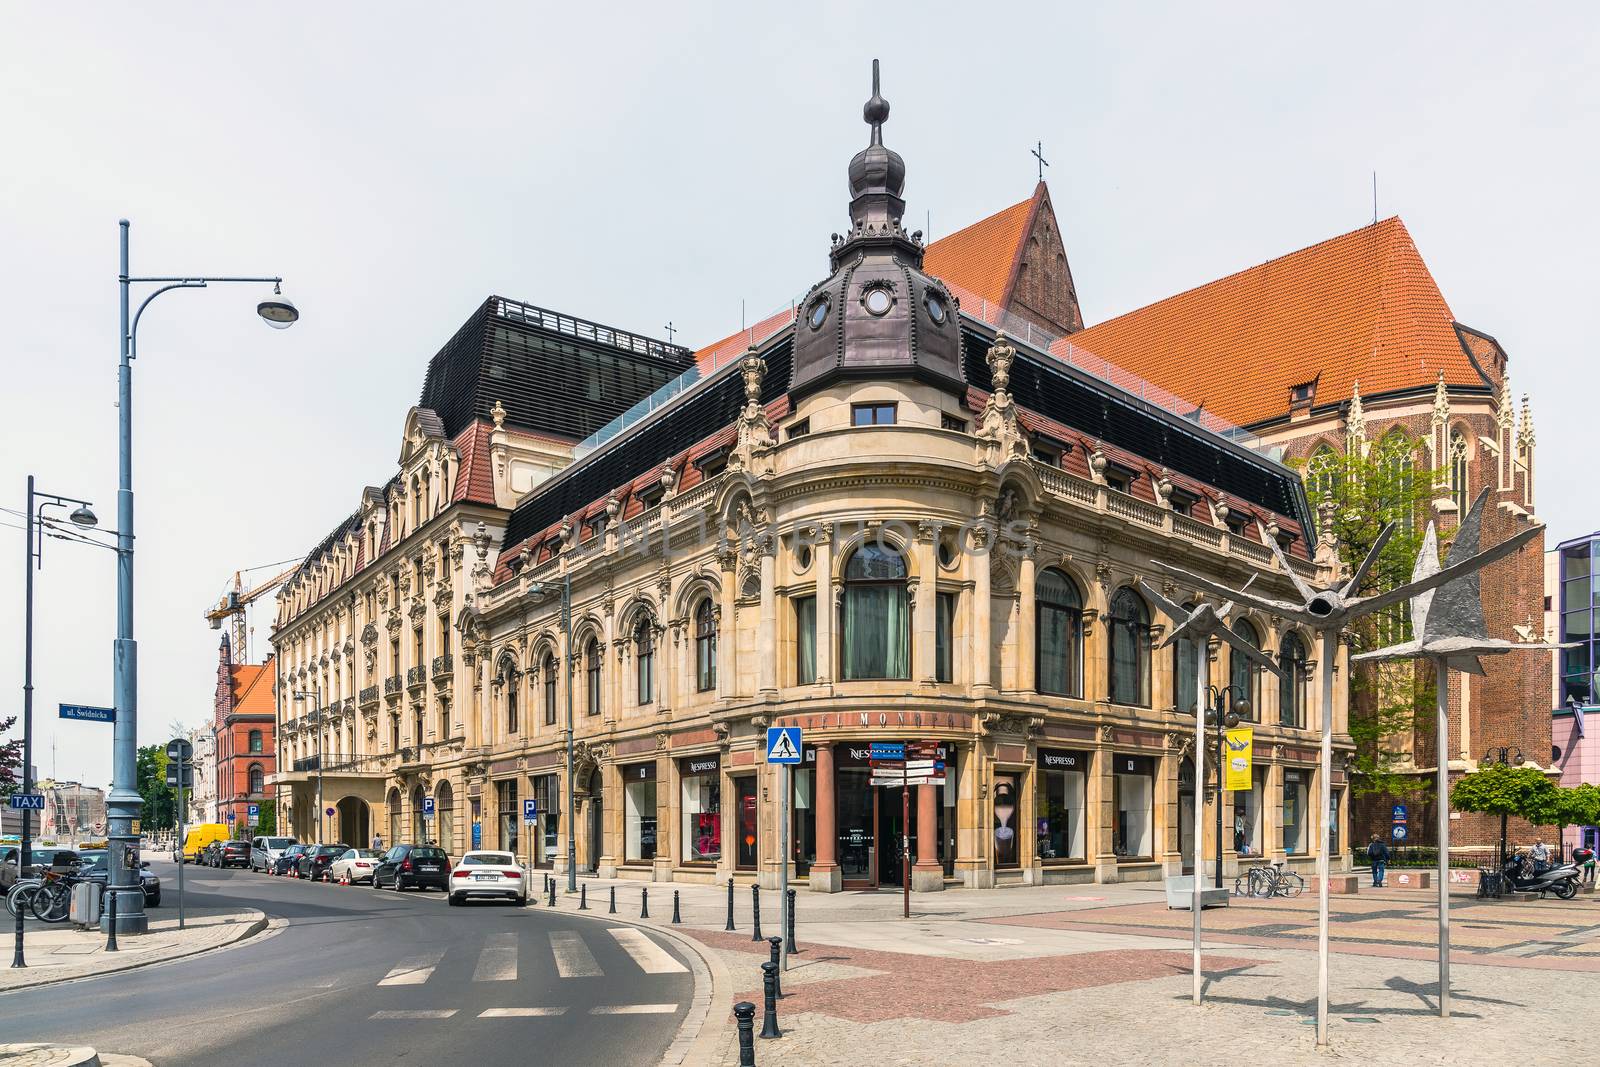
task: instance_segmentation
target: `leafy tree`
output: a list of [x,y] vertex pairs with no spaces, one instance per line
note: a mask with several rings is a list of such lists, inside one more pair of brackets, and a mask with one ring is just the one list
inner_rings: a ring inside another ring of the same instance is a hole
[[259,835],[272,835],[276,833],[275,799],[268,798],[259,801],[259,814],[255,833]]
[[149,829],[160,830],[175,828],[177,824],[177,808],[175,791],[166,785],[167,757],[164,745],[140,746],[136,756],[136,789],[144,800],[141,816],[142,823]]
[[1507,823],[1509,817],[1516,816],[1538,824],[1547,824],[1561,802],[1557,799],[1558,789],[1543,772],[1533,767],[1514,767],[1503,764],[1490,764],[1462,777],[1451,790],[1449,800],[1454,810],[1501,816],[1500,856],[1503,865],[1506,849]]
[[[1425,515],[1441,488],[1441,478],[1416,468],[1417,441],[1396,430],[1361,452],[1338,453],[1328,448],[1319,449],[1303,466],[1309,502],[1317,516],[1327,515],[1344,570],[1351,574],[1364,560],[1386,524],[1397,526],[1357,593],[1368,596],[1408,582],[1423,538]],[[1358,665],[1349,672],[1349,732],[1356,745],[1351,786],[1355,794],[1401,796],[1430,792],[1432,786],[1412,774],[1398,773],[1394,768],[1418,762],[1414,747],[1403,740],[1432,732],[1429,726],[1436,700],[1431,669],[1409,665]],[[1353,654],[1410,638],[1409,606],[1403,602],[1387,611],[1355,621],[1349,631]]]
[[[23,786],[23,739],[19,736],[5,740],[0,740],[0,797],[8,796],[18,791]],[[14,727],[17,721],[16,715],[0,720],[0,735],[4,735]]]
[[1558,829],[1558,847],[1564,857],[1564,832],[1567,826],[1600,824],[1600,788],[1587,782],[1571,788],[1554,788],[1535,797],[1532,809],[1525,816],[1536,825],[1555,825]]

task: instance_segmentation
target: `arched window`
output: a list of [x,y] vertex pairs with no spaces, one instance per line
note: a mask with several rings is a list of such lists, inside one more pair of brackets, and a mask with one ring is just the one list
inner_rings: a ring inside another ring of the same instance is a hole
[[[1230,684],[1234,689],[1233,699],[1242,698],[1250,702],[1250,719],[1260,721],[1260,693],[1256,681],[1259,673],[1246,655],[1236,651],[1230,651]],[[1246,619],[1239,618],[1231,628],[1240,639],[1256,648],[1261,648],[1261,639],[1255,626]]]
[[586,681],[587,702],[586,711],[589,716],[599,715],[601,711],[601,685],[602,655],[599,642],[595,637],[590,637],[585,647]]
[[1307,657],[1305,645],[1299,636],[1292,631],[1285,634],[1281,643],[1279,662],[1282,673],[1279,683],[1280,718],[1284,726],[1305,727]]
[[1148,610],[1141,598],[1130,587],[1121,587],[1112,598],[1107,626],[1109,673],[1109,701],[1117,704],[1145,706],[1150,705],[1149,656],[1150,627]]
[[717,626],[715,611],[711,599],[707,597],[700,601],[695,610],[696,684],[699,692],[712,691],[716,686]]
[[248,792],[252,795],[261,794],[264,790],[264,771],[262,765],[258,763],[252,763],[248,769]]
[[421,508],[422,498],[421,487],[418,479],[414,476],[411,482],[412,521],[411,526],[413,530],[421,524]]
[[516,734],[519,730],[518,698],[519,678],[512,661],[508,658],[502,660],[499,677],[505,696],[506,728],[508,734]]
[[910,671],[910,618],[906,562],[897,551],[877,541],[861,545],[846,562],[840,615],[840,636],[842,676],[845,680],[876,679],[908,679]]
[[[1173,645],[1173,658],[1175,707],[1180,714],[1194,714],[1197,701],[1196,643],[1186,637],[1180,637]],[[1203,661],[1202,685],[1209,685],[1210,662],[1208,654]],[[1192,603],[1184,603],[1184,612],[1192,612],[1196,606]]]
[[1314,451],[1307,465],[1306,474],[1308,493],[1314,505],[1328,499],[1337,499],[1341,486],[1342,474],[1340,457],[1329,445],[1322,445]]
[[557,686],[557,669],[556,660],[553,653],[547,651],[542,662],[541,669],[544,680],[544,725],[552,725],[556,724]]
[[1058,569],[1050,568],[1041,572],[1036,579],[1036,626],[1037,632],[1036,687],[1041,692],[1072,697],[1082,697],[1082,598],[1073,580]]
[[1449,447],[1449,486],[1451,497],[1457,507],[1459,517],[1465,517],[1469,496],[1467,442],[1462,432],[1458,429],[1451,432]]
[[642,706],[651,703],[654,697],[654,631],[652,619],[642,615],[635,627],[633,636],[636,667],[637,695],[637,703]]
[[251,754],[261,754],[264,750],[263,733],[259,730],[251,730],[248,734],[248,752]]

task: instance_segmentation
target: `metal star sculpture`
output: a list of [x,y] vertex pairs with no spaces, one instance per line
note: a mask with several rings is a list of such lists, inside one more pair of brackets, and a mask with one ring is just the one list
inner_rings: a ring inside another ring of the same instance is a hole
[[1214,635],[1227,643],[1232,649],[1243,654],[1256,665],[1281,678],[1282,670],[1269,654],[1242,638],[1230,628],[1226,620],[1236,605],[1230,600],[1217,607],[1207,603],[1198,604],[1192,611],[1184,609],[1141,580],[1138,584],[1150,600],[1169,618],[1179,620],[1159,647],[1165,648],[1182,639],[1188,639],[1202,645]]

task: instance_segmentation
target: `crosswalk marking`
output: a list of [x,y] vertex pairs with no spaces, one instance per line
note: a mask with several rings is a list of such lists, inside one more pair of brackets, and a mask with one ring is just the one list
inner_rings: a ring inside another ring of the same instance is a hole
[[652,939],[636,928],[610,928],[610,934],[645,973],[652,974],[683,973],[689,970]]
[[444,954],[442,951],[407,958],[392,968],[378,984],[378,986],[423,984],[427,981]]
[[559,975],[564,978],[597,977],[605,974],[580,936],[576,931],[555,931],[548,934]]
[[667,1014],[677,1012],[678,1006],[674,1004],[635,1004],[630,1005],[598,1006],[591,1008],[589,1013],[595,1015]]
[[448,1019],[457,1013],[457,1009],[432,1009],[430,1010],[383,1010],[375,1012],[368,1018],[372,1020],[414,1019]]
[[514,932],[504,932],[493,935],[482,949],[472,978],[472,982],[515,981],[518,975],[518,935]]
[[484,1010],[479,1014],[478,1018],[549,1017],[564,1015],[567,1009],[563,1007],[532,1007],[530,1008],[492,1008]]

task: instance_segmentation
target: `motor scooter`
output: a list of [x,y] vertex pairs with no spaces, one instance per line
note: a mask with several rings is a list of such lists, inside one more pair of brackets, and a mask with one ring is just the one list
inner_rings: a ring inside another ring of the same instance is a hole
[[1578,867],[1572,863],[1554,864],[1540,868],[1525,854],[1519,853],[1508,859],[1502,872],[1506,889],[1517,892],[1537,893],[1542,897],[1547,893],[1554,893],[1559,899],[1570,900],[1578,894],[1580,874]]

